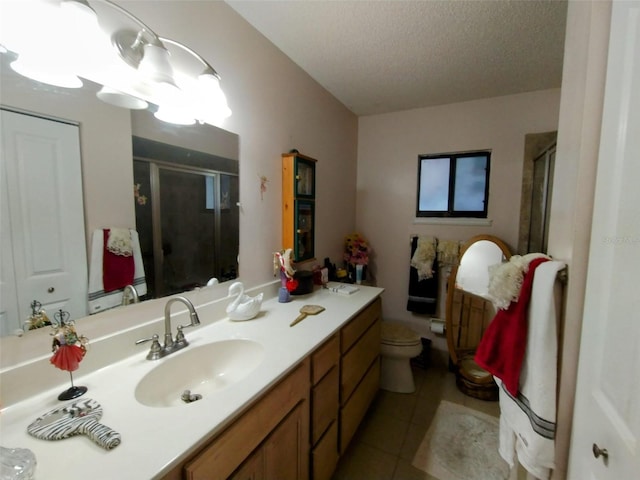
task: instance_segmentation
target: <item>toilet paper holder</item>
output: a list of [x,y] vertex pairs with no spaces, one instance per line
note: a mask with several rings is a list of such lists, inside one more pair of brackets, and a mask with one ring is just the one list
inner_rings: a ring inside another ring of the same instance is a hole
[[430,321],[430,331],[438,335],[445,335],[446,331],[445,322],[445,320],[437,318],[431,318]]

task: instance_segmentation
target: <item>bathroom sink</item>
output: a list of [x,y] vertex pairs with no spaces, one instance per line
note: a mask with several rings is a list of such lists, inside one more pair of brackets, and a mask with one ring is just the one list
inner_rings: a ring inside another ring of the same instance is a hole
[[[171,407],[203,400],[221,390],[243,379],[261,363],[264,357],[264,347],[255,341],[240,339],[231,339],[198,346],[189,346],[174,356],[169,356],[161,360],[161,363],[142,378],[135,389],[135,399],[142,404],[151,407]],[[188,395],[182,395],[188,390]]]

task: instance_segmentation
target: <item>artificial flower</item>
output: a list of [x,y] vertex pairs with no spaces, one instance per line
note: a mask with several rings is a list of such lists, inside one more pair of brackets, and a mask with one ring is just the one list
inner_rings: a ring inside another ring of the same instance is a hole
[[357,265],[368,265],[369,257],[371,250],[365,238],[358,233],[354,233],[345,237],[345,250],[343,258],[347,263]]

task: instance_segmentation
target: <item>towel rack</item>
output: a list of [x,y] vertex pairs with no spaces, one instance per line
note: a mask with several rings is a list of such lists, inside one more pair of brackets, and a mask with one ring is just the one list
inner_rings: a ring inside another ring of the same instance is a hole
[[565,267],[558,271],[556,278],[559,281],[564,285],[568,284],[568,268],[566,265]]

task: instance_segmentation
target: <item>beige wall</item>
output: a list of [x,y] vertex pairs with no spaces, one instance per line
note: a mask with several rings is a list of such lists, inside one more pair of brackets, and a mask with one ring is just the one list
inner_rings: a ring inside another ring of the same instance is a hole
[[[357,132],[357,118],[222,1],[118,2],[166,37],[185,43],[205,57],[222,77],[221,83],[233,113],[221,127],[238,134],[240,138],[240,197],[242,206],[240,216],[240,276],[248,286],[273,280],[272,252],[281,249],[281,154],[295,147],[302,153],[317,159],[317,193],[316,256],[320,262],[327,255],[335,261],[341,254],[343,236],[354,229]],[[263,174],[268,178],[267,193],[260,195],[260,178]]]
[[[428,325],[426,316],[414,315],[406,310],[409,273],[410,247],[410,235],[430,235],[449,240],[464,240],[479,233],[492,234],[504,240],[514,252],[517,248],[525,134],[557,130],[560,99],[560,90],[549,90],[359,118],[357,196],[357,227],[370,241],[376,252],[373,268],[378,285],[385,288],[383,308],[385,318],[411,322],[422,332]],[[418,155],[423,154],[475,150],[490,149],[492,153],[488,215],[492,224],[488,226],[452,225],[431,225],[415,223]],[[444,338],[436,338],[434,345],[437,349],[447,350]],[[444,301],[439,304],[440,317],[444,318]]]

